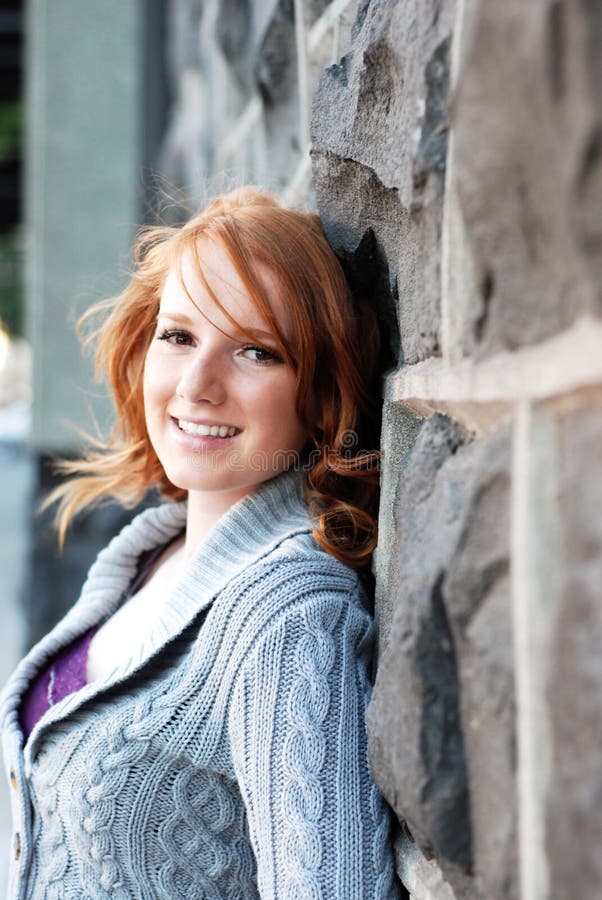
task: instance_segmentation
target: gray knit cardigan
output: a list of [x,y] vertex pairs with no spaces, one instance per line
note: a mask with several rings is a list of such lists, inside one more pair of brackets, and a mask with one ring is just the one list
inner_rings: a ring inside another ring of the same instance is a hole
[[389,813],[370,776],[364,715],[370,691],[368,672],[374,628],[356,573],[320,549],[313,538],[299,473],[289,471],[267,482],[228,511],[201,544],[168,598],[149,636],[140,646],[132,634],[132,657],[105,679],[96,680],[52,707],[37,724],[25,746],[17,717],[23,691],[48,659],[112,611],[135,573],[140,554],[166,541],[186,526],[186,503],[167,503],[142,512],[101,552],[90,571],[78,601],[56,628],[30,651],[10,679],[0,699],[4,754],[11,787],[14,836],[8,900],[199,898],[271,898],[349,900],[399,897],[393,866]]

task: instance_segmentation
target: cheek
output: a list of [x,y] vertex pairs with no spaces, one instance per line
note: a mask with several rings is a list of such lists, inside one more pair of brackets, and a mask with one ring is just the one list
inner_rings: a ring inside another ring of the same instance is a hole
[[258,416],[265,422],[271,422],[278,429],[286,428],[291,421],[296,416],[295,409],[295,392],[288,379],[275,378],[269,385],[262,385],[261,390],[254,392],[251,402]]
[[152,386],[151,371],[148,362],[148,354],[144,365],[142,382],[143,396],[145,411],[147,411],[150,400],[151,400],[153,391]]
[[294,380],[292,379],[284,384],[280,384],[275,387],[268,400],[263,402],[263,409],[264,421],[270,421],[273,435],[276,440],[297,443],[304,437],[305,433],[298,416],[296,408],[296,397]]
[[144,415],[147,427],[153,434],[155,425],[160,422],[166,401],[164,385],[164,380],[159,375],[159,371],[156,363],[148,356],[143,373],[142,386]]
[[157,356],[156,352],[152,346],[147,353],[144,365],[143,374],[143,392],[145,403],[151,403],[160,399],[165,393],[168,387],[169,381],[167,368],[161,358]]

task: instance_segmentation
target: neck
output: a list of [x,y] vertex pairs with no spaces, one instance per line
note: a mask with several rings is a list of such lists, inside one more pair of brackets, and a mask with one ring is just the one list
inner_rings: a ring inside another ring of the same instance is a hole
[[189,560],[195,553],[198,546],[221,518],[236,502],[251,492],[247,486],[233,491],[217,491],[209,492],[193,491],[189,492],[186,526],[186,534],[184,554],[185,561]]

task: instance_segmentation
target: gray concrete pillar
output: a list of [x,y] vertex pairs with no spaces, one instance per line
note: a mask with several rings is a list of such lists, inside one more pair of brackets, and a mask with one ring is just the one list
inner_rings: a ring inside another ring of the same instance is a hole
[[89,404],[103,420],[109,407],[96,387],[91,402],[91,366],[81,355],[73,326],[78,316],[90,303],[119,289],[125,279],[117,264],[125,264],[140,215],[143,111],[143,51],[144,3],[112,0],[30,0],[28,15],[27,90],[28,94],[26,194],[27,260],[26,277],[28,332],[34,350],[32,448],[38,452],[75,450],[79,443],[65,420],[90,428]]

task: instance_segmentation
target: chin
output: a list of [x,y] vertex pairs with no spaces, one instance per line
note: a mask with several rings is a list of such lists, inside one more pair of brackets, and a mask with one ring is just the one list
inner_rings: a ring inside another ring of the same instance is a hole
[[[206,493],[213,492],[221,492],[230,490],[234,491],[245,489],[246,485],[233,482],[228,472],[221,476],[217,473],[199,474],[195,475],[189,471],[185,473],[174,471],[166,471],[167,478],[174,486],[189,493],[192,492]],[[249,486],[248,490],[252,490],[254,486]]]

